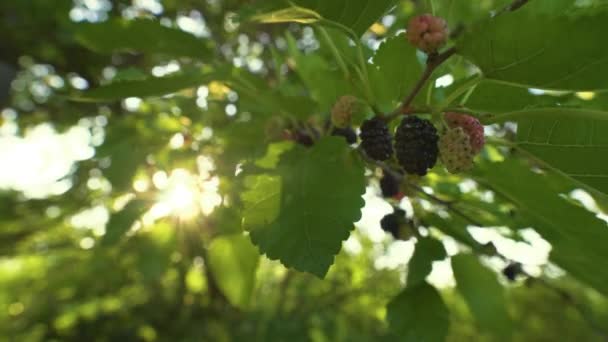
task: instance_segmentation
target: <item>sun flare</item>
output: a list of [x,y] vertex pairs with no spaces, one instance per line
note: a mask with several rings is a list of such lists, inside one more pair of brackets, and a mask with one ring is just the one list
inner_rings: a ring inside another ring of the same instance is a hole
[[174,216],[182,220],[191,220],[200,215],[209,215],[221,202],[221,197],[218,192],[219,180],[215,177],[205,179],[199,175],[195,175],[184,169],[175,169],[171,173],[159,187],[158,201],[151,209],[150,213],[153,218],[156,219],[168,216]]

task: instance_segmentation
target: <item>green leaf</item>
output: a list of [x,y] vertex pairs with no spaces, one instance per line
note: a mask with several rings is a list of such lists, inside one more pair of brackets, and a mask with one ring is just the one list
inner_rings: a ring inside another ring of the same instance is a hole
[[195,87],[209,82],[220,77],[219,75],[213,72],[204,72],[200,70],[189,70],[191,71],[177,73],[161,77],[148,77],[144,79],[137,80],[119,81],[98,87],[84,92],[72,98],[74,101],[90,101],[94,102],[107,101],[114,101],[130,97],[138,97],[142,98],[146,97],[161,96],[179,91],[183,89]]
[[99,146],[96,152],[98,159],[110,158],[110,165],[103,169],[103,175],[112,184],[112,188],[115,193],[125,192],[131,190],[133,178],[140,166],[144,164],[147,155],[154,150],[153,144],[144,144],[138,131],[130,127],[112,126],[107,135],[103,145]]
[[312,98],[318,102],[320,111],[325,112],[329,112],[339,97],[346,95],[351,95],[363,98],[361,93],[350,81],[346,79],[344,74],[336,67],[331,66],[328,61],[319,55],[315,54],[303,54],[298,47],[296,41],[291,35],[287,35],[288,47],[289,51],[295,62],[295,69],[298,74],[306,85]]
[[434,261],[438,261],[446,258],[446,252],[442,243],[436,239],[428,238],[421,238],[416,244],[415,251],[409,264],[406,283],[409,288],[419,283],[423,282],[432,270],[432,265]]
[[437,290],[427,283],[423,282],[413,287],[409,287],[405,289],[388,304],[387,309],[387,319],[391,330],[399,341],[416,342],[437,342],[444,341],[447,337],[449,325],[449,312],[440,295]]
[[211,55],[211,50],[208,43],[187,32],[161,25],[159,21],[147,20],[120,20],[116,19],[100,23],[83,23],[76,25],[75,38],[82,44],[93,51],[101,53],[107,53],[128,51],[163,54],[176,57],[204,58]]
[[304,8],[296,6],[286,8],[266,13],[255,15],[249,20],[261,23],[281,23],[294,22],[304,24],[311,24],[316,22],[320,20],[321,16],[316,12],[309,9]]
[[484,331],[506,338],[511,335],[511,320],[506,309],[506,305],[504,293],[504,289],[498,281],[495,273],[483,266],[474,255],[461,254],[456,256],[452,257],[452,267],[457,284],[458,291],[462,294],[471,312],[474,316],[480,328]]
[[295,2],[303,7],[311,8],[321,14],[324,18],[341,24],[349,28],[359,36],[366,32],[369,27],[384,14],[395,5],[399,1],[393,0],[337,0],[329,1],[307,0],[296,0]]
[[256,274],[260,258],[257,249],[246,236],[240,234],[236,235],[229,235],[216,238],[211,242],[208,252],[209,266],[223,294],[227,297],[231,304],[241,308],[246,308],[250,303],[253,292],[255,286]]
[[274,1],[273,10],[252,16],[249,20],[267,23],[275,23],[294,22],[306,24],[315,23],[322,19],[328,20],[337,23],[346,27],[353,31],[357,36],[361,36],[377,20],[397,3],[397,0],[335,0],[331,1],[303,0],[284,1]]
[[117,243],[122,237],[133,225],[149,207],[147,201],[139,200],[136,199],[131,201],[121,210],[111,215],[111,216],[106,226],[106,231],[101,241],[102,245],[107,246]]
[[262,158],[258,159],[255,163],[258,167],[269,169],[275,169],[280,160],[281,155],[287,151],[288,151],[294,147],[294,143],[291,141],[283,141],[285,142],[274,143],[269,145],[266,155]]
[[608,154],[608,112],[597,110],[566,108],[537,108],[498,115],[490,122],[514,121],[518,123],[516,144],[520,148],[546,163],[551,167],[579,182],[591,188],[604,194],[608,194],[608,163],[597,157]]
[[504,7],[507,4],[511,3],[514,0],[496,0],[474,1],[450,0],[444,0],[440,1],[433,1],[432,6],[427,6],[427,8],[432,9],[434,15],[444,18],[452,30],[460,25],[472,23],[484,18],[489,17],[491,11]]
[[[592,213],[564,198],[560,194],[569,182],[567,177],[552,173],[539,174],[531,171],[528,166],[516,159],[510,159],[501,163],[479,163],[476,172],[476,180],[491,188],[499,195],[513,202],[521,213],[526,215],[532,223],[532,227],[545,239],[552,245],[551,260],[575,277],[593,287],[604,294],[608,294],[608,273],[602,268],[598,268],[598,260],[608,260],[608,250],[604,247],[608,237],[608,228],[605,222],[598,218]],[[555,191],[558,184],[560,191]],[[573,190],[574,186],[569,187]]]
[[355,221],[359,220],[364,202],[361,196],[365,190],[364,166],[362,162],[341,138],[327,137],[319,141],[312,147],[308,149],[298,145],[282,155],[281,160],[276,169],[265,174],[260,174],[248,177],[246,183],[247,191],[241,196],[246,208],[243,214],[243,227],[250,232],[252,241],[271,259],[278,259],[286,266],[324,277],[341,247],[342,241],[347,239]]
[[129,249],[129,252],[133,253],[136,261],[137,269],[141,274],[146,282],[151,283],[157,283],[171,264],[171,255],[177,246],[173,226],[167,222],[158,222],[152,227],[147,227],[146,231],[138,234],[136,239],[131,239],[129,245],[125,250]]
[[[601,43],[608,28],[608,13],[604,12],[591,16],[571,16],[566,12],[558,16],[540,13],[532,7],[525,6],[518,11],[498,16],[477,25],[461,37],[458,43],[458,51],[478,66],[487,78],[525,86],[546,89],[585,90],[596,90],[608,88],[608,84],[605,80],[608,76],[608,45]],[[554,0],[539,0],[533,2],[546,3]]]
[[483,80],[476,86],[464,104],[466,108],[476,112],[486,112],[496,114],[504,113],[543,107],[555,107],[570,100],[570,96],[560,96],[544,94],[542,95],[535,95],[526,88],[510,85],[490,80]]
[[417,58],[416,50],[407,40],[403,34],[401,34],[390,38],[381,44],[373,59],[373,67],[370,67],[370,72],[371,84],[377,101],[387,110],[393,110],[403,99],[420,77],[424,68]]

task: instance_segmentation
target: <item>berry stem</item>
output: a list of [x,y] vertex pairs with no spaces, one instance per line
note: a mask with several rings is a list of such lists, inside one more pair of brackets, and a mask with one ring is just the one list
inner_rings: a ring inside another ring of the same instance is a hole
[[[434,202],[444,207],[448,210],[461,217],[472,224],[476,226],[484,227],[484,225],[468,215],[463,212],[459,209],[454,207],[454,202],[446,201],[426,192],[423,188],[415,184],[408,182],[408,186],[409,186],[429,199]],[[407,182],[406,175],[398,171],[396,171],[392,168],[387,163],[379,161],[373,160],[367,156],[365,152],[359,149],[358,149],[363,159],[370,163],[374,164],[384,170],[392,176],[401,181],[406,180]]]
[[326,29],[321,26],[320,25],[319,30],[323,37],[326,41],[330,49],[340,68],[344,75],[345,79],[350,79],[350,73],[347,66],[338,49],[332,39],[329,35]]
[[[608,340],[608,330],[607,330],[599,324],[593,314],[571,294],[566,290],[557,285],[553,284],[550,280],[542,277],[535,277],[522,270],[520,272],[529,279],[530,283],[534,282],[554,292],[560,296],[564,302],[578,312],[580,315],[594,331],[599,336]],[[474,250],[472,251],[479,256],[484,256],[484,246],[478,243],[474,244],[465,243]],[[499,250],[492,254],[492,255],[501,259],[507,263],[511,263],[514,261],[499,252]],[[508,197],[489,184],[480,184],[482,185],[500,196],[508,199]]]
[[450,105],[463,94],[475,88],[477,85],[483,78],[481,75],[475,75],[467,81],[452,92],[439,106],[440,110],[442,110]]
[[459,209],[454,206],[454,202],[448,201],[443,200],[431,194],[426,192],[423,188],[417,185],[409,183],[409,185],[414,189],[428,198],[432,201],[444,207],[449,211],[464,219],[473,225],[483,227],[484,225],[480,222],[468,215],[463,212]]
[[420,78],[409,93],[404,99],[401,105],[397,109],[384,118],[389,122],[404,112],[408,112],[410,105],[432,75],[436,68],[456,53],[456,48],[453,47],[441,53],[428,55],[426,66]]
[[529,0],[512,0],[514,1],[510,4],[506,6],[497,12],[494,16],[495,17],[502,14],[506,12],[511,12],[515,11],[529,2]]

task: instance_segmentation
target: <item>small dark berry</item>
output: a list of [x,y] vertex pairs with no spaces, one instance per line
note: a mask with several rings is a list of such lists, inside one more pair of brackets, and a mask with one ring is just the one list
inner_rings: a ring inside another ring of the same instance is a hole
[[373,118],[373,119],[367,120],[362,124],[360,136],[361,140],[361,145],[363,149],[369,157],[375,160],[382,161],[389,159],[393,155],[392,138],[387,125],[381,118]]
[[383,176],[380,180],[380,186],[382,193],[383,197],[388,198],[394,197],[399,194],[400,190],[400,184],[399,180],[390,173],[383,170]]
[[357,141],[357,134],[352,128],[348,127],[346,128],[334,128],[332,131],[331,135],[334,136],[340,136],[344,137],[347,142],[347,143],[351,145],[356,143]]
[[520,263],[514,262],[508,265],[504,268],[502,272],[505,277],[510,281],[515,281],[518,275],[522,274],[523,270],[522,266]]
[[398,162],[407,173],[423,176],[435,165],[438,157],[438,142],[439,138],[436,129],[430,121],[413,116],[409,116],[402,120],[397,130],[395,138],[395,148]]
[[396,239],[400,239],[400,228],[403,223],[405,223],[405,218],[406,212],[401,209],[395,209],[394,212],[386,215],[381,219],[380,224],[383,230],[389,233]]
[[393,213],[385,215],[382,219],[381,218],[380,224],[383,230],[391,234],[395,239],[399,239],[399,229],[400,225],[398,216],[394,213]]
[[312,147],[310,146],[314,145],[314,140],[309,133],[301,131],[297,131],[295,135],[295,139],[294,139],[297,143],[307,147]]

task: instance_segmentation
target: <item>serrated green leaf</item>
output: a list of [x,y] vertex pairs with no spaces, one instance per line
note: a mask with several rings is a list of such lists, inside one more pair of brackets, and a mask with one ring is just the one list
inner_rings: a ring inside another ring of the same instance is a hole
[[121,210],[111,215],[111,216],[106,226],[106,231],[101,241],[102,245],[107,246],[117,243],[122,237],[142,215],[148,207],[148,203],[145,201],[136,199],[131,201]]
[[608,194],[608,163],[597,157],[604,155],[608,152],[608,112],[597,110],[569,108],[536,108],[497,115],[490,122],[514,121],[518,123],[516,144],[520,148],[548,164],[551,167],[579,182],[604,194]]
[[245,209],[243,213],[243,221],[242,223],[245,228],[263,226],[275,221],[280,217],[281,211],[282,180],[280,176],[268,175],[258,175],[245,178],[245,187],[250,190],[245,192],[240,196],[245,204]]
[[506,338],[511,335],[511,320],[507,312],[504,292],[504,288],[500,285],[494,272],[483,266],[475,256],[466,254],[461,254],[456,256],[452,257],[452,267],[457,284],[458,290],[464,298],[480,329],[489,333]]
[[371,85],[376,99],[384,109],[391,110],[395,108],[411,90],[422,74],[424,67],[419,61],[416,54],[416,49],[408,42],[405,35],[401,34],[388,39],[382,43],[373,58],[373,64],[370,68]]
[[113,82],[84,92],[71,98],[76,101],[89,101],[93,102],[108,101],[114,101],[130,97],[138,97],[143,98],[148,97],[161,96],[179,91],[184,89],[198,86],[209,82],[220,77],[217,73],[211,72],[204,72],[200,70],[193,70],[186,72],[182,72],[161,77],[148,77],[144,79]]
[[421,238],[416,244],[414,253],[409,263],[406,283],[408,287],[414,286],[421,282],[423,282],[432,270],[432,265],[434,261],[438,261],[446,258],[446,252],[441,242],[435,239],[429,238]]
[[298,145],[282,155],[281,160],[276,169],[267,173],[248,177],[246,186],[248,190],[241,196],[246,208],[243,214],[243,227],[250,232],[252,241],[270,258],[280,260],[284,265],[322,277],[326,274],[341,246],[343,240],[348,237],[353,225],[361,216],[361,209],[364,203],[362,196],[365,190],[365,181],[363,164],[341,138],[327,137],[319,141],[312,147],[308,149]]
[[[476,180],[496,191],[501,196],[513,202],[521,213],[526,215],[535,230],[552,245],[551,260],[575,277],[593,287],[604,294],[608,294],[608,273],[602,268],[598,268],[598,260],[608,260],[608,251],[605,247],[605,243],[608,239],[608,228],[605,222],[596,217],[596,215],[562,197],[560,193],[566,189],[569,181],[565,176],[552,173],[540,174],[532,172],[528,166],[516,159],[511,159],[501,163],[485,163],[478,165],[476,172]],[[570,190],[574,190],[575,186],[570,185]],[[555,191],[558,184],[560,191]]]
[[414,342],[440,342],[445,340],[447,336],[449,327],[449,312],[440,295],[437,290],[427,283],[423,282],[415,286],[406,288],[389,303],[387,307],[387,319],[391,330],[399,341]]
[[281,155],[294,147],[294,143],[291,141],[287,141],[283,142],[275,143],[269,145],[266,155],[262,158],[258,159],[255,163],[258,167],[269,169],[274,169],[277,165],[280,160]]
[[161,25],[159,21],[147,20],[128,20],[117,19],[99,23],[83,23],[76,25],[75,36],[77,41],[93,51],[108,54],[114,52],[132,51],[146,53],[155,53],[168,55],[174,57],[204,58],[210,55],[211,51],[208,43],[187,32]]
[[[606,77],[608,77],[608,46],[601,43],[608,28],[608,13],[600,13],[593,16],[570,16],[568,12],[558,16],[540,13],[531,6],[524,6],[520,10],[495,17],[477,25],[461,37],[457,45],[460,53],[481,68],[485,77],[524,86],[546,89],[581,90],[607,89]],[[539,0],[532,3],[548,3],[554,0]]]
[[227,297],[231,304],[241,308],[245,308],[249,305],[255,286],[256,274],[259,262],[259,254],[257,249],[246,236],[240,234],[236,235],[229,235],[216,238],[211,242],[208,252],[209,264],[210,269],[213,274],[222,293]]

